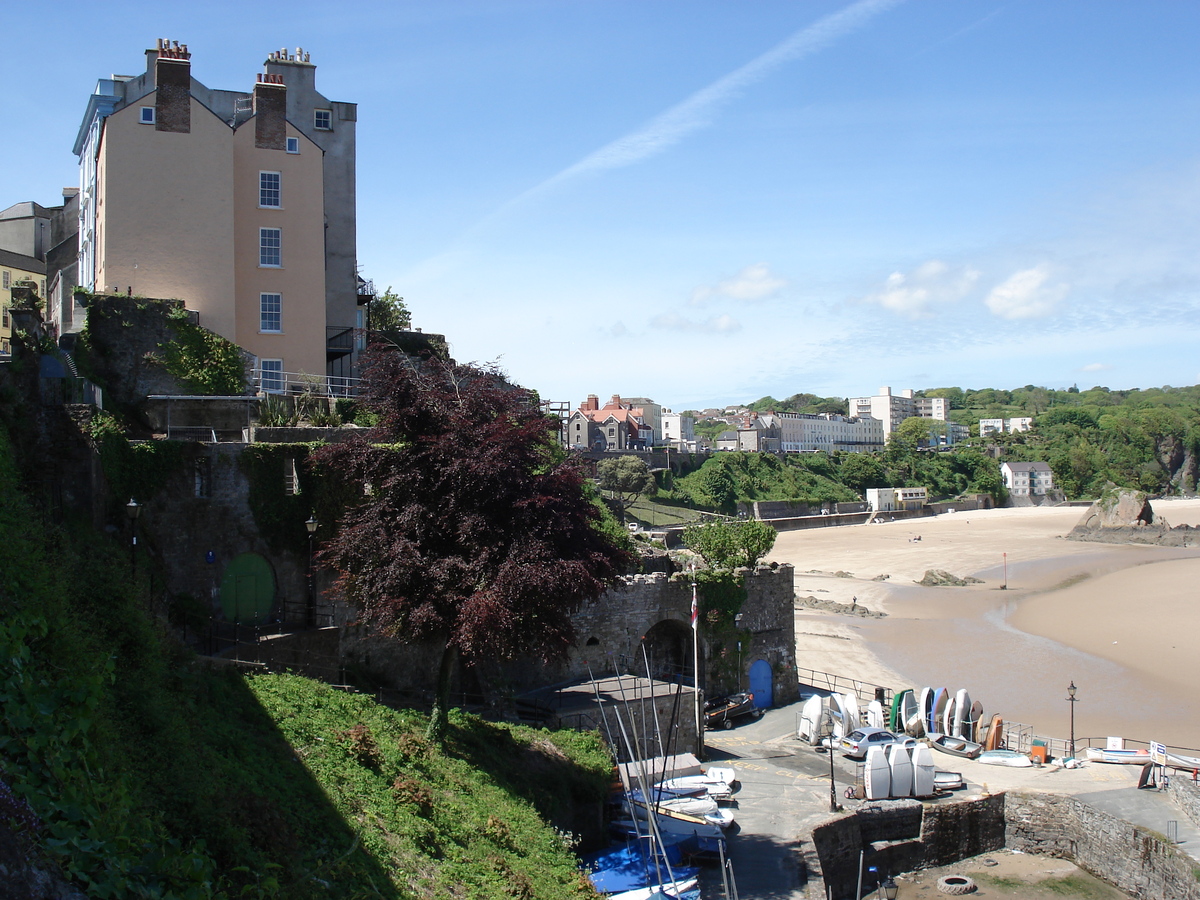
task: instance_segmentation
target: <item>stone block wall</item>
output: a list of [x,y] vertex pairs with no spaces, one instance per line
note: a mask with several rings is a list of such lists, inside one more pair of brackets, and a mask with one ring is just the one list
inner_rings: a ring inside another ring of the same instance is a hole
[[[864,852],[863,865],[894,873],[944,865],[1002,848],[1068,859],[1132,896],[1176,900],[1200,900],[1195,861],[1155,832],[1131,824],[1068,795],[1009,792],[957,803],[924,806],[916,801],[893,801],[865,804],[857,811],[834,818],[800,837],[802,860],[809,876],[808,897],[825,897],[829,888],[835,897],[851,897],[856,884],[860,851]],[[1172,791],[1179,790],[1194,800],[1199,792],[1189,781],[1176,788],[1173,778]],[[913,840],[913,806],[920,810],[920,836]]]
[[1193,777],[1193,773],[1183,770],[1177,770],[1170,775],[1168,791],[1171,798],[1197,827],[1200,827],[1200,784]]
[[[539,686],[627,672],[645,675],[642,647],[645,638],[653,677],[664,678],[681,667],[690,672],[692,655],[690,622],[691,584],[684,576],[655,573],[623,577],[620,584],[577,612],[574,617],[578,643],[561,662],[549,664],[527,658],[503,665],[482,661],[479,669],[466,674],[467,690],[484,689],[518,694]],[[745,633],[742,680],[745,684],[749,667],[760,658],[772,665],[775,705],[783,705],[798,699],[799,686],[795,674],[794,594],[792,566],[761,566],[744,575],[747,592],[740,629]],[[342,654],[349,664],[362,667],[391,688],[417,691],[431,689],[438,662],[427,650],[377,638],[356,626],[343,631]],[[710,634],[703,625],[700,632],[701,686],[710,697],[737,689],[736,669],[719,669],[720,680],[713,673],[713,661],[726,639]]]
[[[143,510],[138,522],[139,540],[146,550],[162,560],[168,594],[186,594],[210,604],[217,622],[223,618],[216,596],[226,567],[237,555],[251,551],[264,557],[272,568],[276,583],[276,617],[286,623],[303,624],[307,585],[307,559],[300,555],[274,552],[260,534],[248,501],[249,482],[239,459],[246,446],[240,443],[186,444],[184,464],[155,497],[143,501]],[[195,497],[194,462],[203,457],[208,457],[209,489],[207,497]]]
[[1006,801],[1006,845],[1009,849],[1067,858],[1134,897],[1200,900],[1200,885],[1194,873],[1195,862],[1177,848],[1168,844],[1163,836],[1096,809],[1071,796],[1009,792]]
[[1001,794],[950,804],[926,805],[917,800],[897,800],[865,803],[851,814],[841,816],[813,829],[809,840],[801,840],[803,860],[810,879],[809,896],[823,898],[831,887],[833,897],[852,897],[857,883],[860,851],[864,868],[874,866],[881,873],[896,873],[951,864],[961,859],[1002,848],[1005,841],[1005,796]]

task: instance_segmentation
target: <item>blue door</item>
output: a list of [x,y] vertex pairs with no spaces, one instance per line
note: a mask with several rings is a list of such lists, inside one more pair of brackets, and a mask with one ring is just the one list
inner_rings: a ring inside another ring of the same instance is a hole
[[754,696],[754,703],[757,708],[764,709],[772,707],[773,703],[773,681],[771,665],[765,660],[759,659],[751,667],[749,673],[749,683],[750,689]]

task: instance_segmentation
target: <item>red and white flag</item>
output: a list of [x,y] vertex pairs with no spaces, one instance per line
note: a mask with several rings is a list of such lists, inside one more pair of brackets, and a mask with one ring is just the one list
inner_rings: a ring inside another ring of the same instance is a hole
[[697,628],[698,616],[698,606],[696,585],[693,582],[693,594],[691,606],[691,626],[694,631]]

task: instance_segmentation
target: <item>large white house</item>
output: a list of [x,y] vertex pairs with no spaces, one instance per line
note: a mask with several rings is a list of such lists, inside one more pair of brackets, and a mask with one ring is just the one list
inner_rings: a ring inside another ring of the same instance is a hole
[[1012,496],[1043,496],[1053,489],[1053,475],[1048,463],[1039,461],[1031,462],[1006,462],[1001,463],[1000,468],[1005,487]]
[[1003,418],[983,419],[979,420],[979,432],[981,437],[985,437],[991,434],[1025,432],[1031,429],[1033,421],[1032,417],[1016,417],[1012,418]]
[[669,409],[662,409],[661,416],[661,434],[663,443],[675,449],[685,452],[696,452],[697,448],[694,430],[694,418],[673,412]]

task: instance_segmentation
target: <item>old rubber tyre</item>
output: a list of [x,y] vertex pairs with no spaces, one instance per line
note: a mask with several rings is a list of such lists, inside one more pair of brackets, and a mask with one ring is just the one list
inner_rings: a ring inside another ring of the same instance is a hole
[[726,730],[732,729],[734,724],[732,720],[726,719],[723,723],[722,727]]
[[952,895],[965,895],[976,891],[976,885],[972,879],[966,876],[956,875],[948,875],[940,878],[937,883],[937,890],[943,894]]

